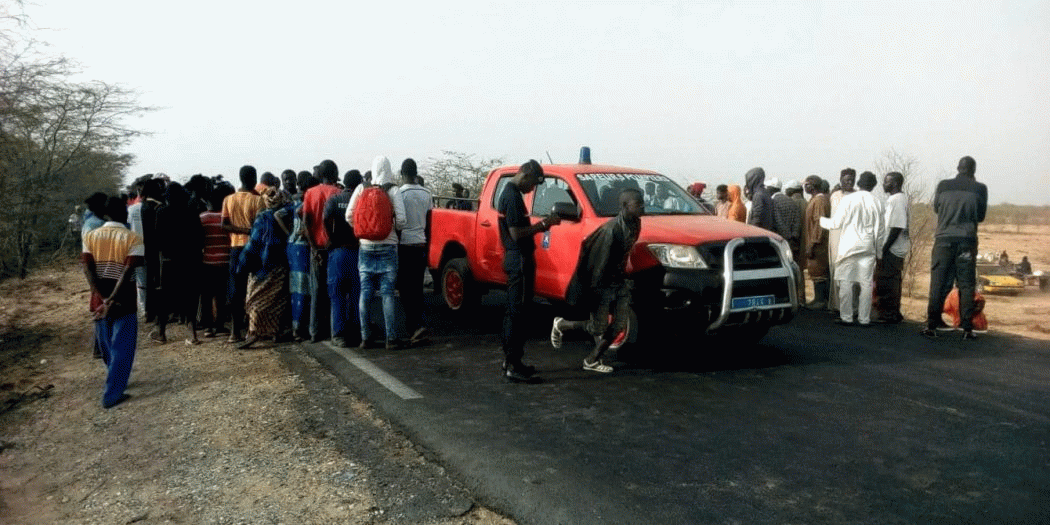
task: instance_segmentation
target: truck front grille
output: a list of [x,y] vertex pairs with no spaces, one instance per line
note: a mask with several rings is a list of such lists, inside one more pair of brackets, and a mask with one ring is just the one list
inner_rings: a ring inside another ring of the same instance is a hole
[[[733,252],[733,265],[735,271],[776,268],[781,266],[777,247],[766,238],[753,238],[748,240]],[[704,244],[697,247],[704,257],[710,268],[717,270],[723,270],[723,257],[727,243]]]

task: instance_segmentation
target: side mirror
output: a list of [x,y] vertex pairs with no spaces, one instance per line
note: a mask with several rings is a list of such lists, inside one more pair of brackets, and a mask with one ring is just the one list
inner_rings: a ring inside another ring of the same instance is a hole
[[578,206],[571,202],[556,202],[552,208],[552,214],[564,221],[577,222],[581,220],[581,212]]

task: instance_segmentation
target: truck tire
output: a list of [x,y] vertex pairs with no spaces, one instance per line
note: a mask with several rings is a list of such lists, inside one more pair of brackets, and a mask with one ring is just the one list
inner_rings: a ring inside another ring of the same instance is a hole
[[457,312],[462,312],[469,309],[476,301],[478,297],[476,290],[476,285],[473,281],[466,258],[455,258],[447,261],[441,270],[440,289],[443,300],[450,310]]

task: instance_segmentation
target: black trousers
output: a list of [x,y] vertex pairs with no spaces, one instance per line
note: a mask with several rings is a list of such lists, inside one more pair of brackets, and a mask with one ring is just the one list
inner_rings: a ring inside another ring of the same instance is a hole
[[904,258],[888,253],[878,262],[875,273],[875,292],[877,315],[878,319],[898,321],[903,317],[900,310],[902,287],[902,277]]
[[328,339],[331,334],[330,309],[331,305],[328,293],[327,275],[328,267],[328,249],[312,248],[310,262],[310,284],[311,298],[309,320],[309,332],[312,339],[317,341]]
[[507,278],[507,304],[503,322],[502,343],[506,361],[512,365],[521,364],[523,358],[528,322],[528,307],[532,301],[535,272],[535,262],[531,253],[526,255],[519,250],[506,250],[504,260],[504,268]]
[[427,248],[425,244],[416,245],[398,245],[398,264],[397,287],[405,314],[405,330],[410,337],[416,330],[424,325],[422,316],[423,304],[423,282],[426,265]]
[[934,328],[941,322],[944,302],[954,285],[959,287],[961,325],[964,331],[973,330],[972,320],[974,308],[974,297],[976,282],[976,260],[977,246],[975,241],[957,242],[949,242],[935,241],[931,256],[931,275],[929,299],[927,313],[927,327]]
[[227,290],[230,277],[228,264],[224,265],[211,265],[203,264],[201,268],[201,290],[198,317],[201,327],[216,329],[221,328],[228,318],[227,298]]

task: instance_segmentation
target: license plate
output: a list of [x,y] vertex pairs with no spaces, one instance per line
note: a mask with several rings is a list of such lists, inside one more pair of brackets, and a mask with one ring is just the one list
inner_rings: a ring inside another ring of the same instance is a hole
[[749,309],[759,307],[774,305],[775,303],[775,297],[772,295],[767,295],[763,296],[758,296],[733,298],[731,304],[731,309],[736,310]]

